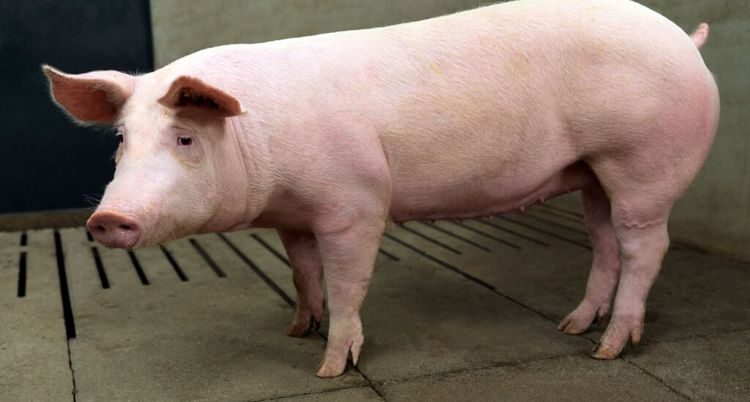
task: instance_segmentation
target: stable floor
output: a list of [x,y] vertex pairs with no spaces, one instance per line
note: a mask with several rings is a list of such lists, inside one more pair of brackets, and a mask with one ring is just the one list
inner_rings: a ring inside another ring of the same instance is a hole
[[750,400],[750,266],[676,247],[671,248],[649,301],[644,342],[615,361],[597,361],[587,356],[603,330],[597,327],[584,336],[567,336],[556,330],[557,322],[576,306],[584,291],[592,253],[579,215],[549,206],[539,206],[520,213],[489,220],[414,222],[391,228],[383,239],[373,281],[362,312],[366,342],[359,364],[338,378],[325,380],[313,376],[325,347],[325,330],[302,339],[284,336],[293,316],[295,295],[290,268],[274,231],[256,230],[198,236],[132,252],[106,249],[92,242],[83,228],[0,233],[0,401],[251,401],[272,399],[302,401],[611,400],[615,401]]

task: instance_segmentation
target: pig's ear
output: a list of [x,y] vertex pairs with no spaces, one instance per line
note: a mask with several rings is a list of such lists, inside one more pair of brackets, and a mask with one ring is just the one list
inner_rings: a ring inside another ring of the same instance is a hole
[[133,90],[134,80],[133,76],[115,71],[96,71],[83,74],[67,74],[43,64],[42,68],[49,81],[52,99],[73,118],[82,123],[93,123],[106,124],[114,122],[118,118],[121,108],[131,95]]
[[186,113],[196,112],[197,113],[207,113],[219,117],[233,117],[244,113],[245,111],[238,99],[218,88],[208,84],[198,78],[187,76],[181,76],[173,81],[168,91],[158,102],[165,106]]

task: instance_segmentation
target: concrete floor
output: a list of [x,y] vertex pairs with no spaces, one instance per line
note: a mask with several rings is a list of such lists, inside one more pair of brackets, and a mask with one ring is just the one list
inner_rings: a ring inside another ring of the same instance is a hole
[[750,266],[675,247],[668,254],[662,274],[651,294],[644,343],[615,361],[596,361],[587,356],[602,328],[581,336],[568,336],[556,331],[556,322],[576,306],[584,290],[592,254],[579,216],[544,205],[521,213],[491,220],[427,223],[415,222],[387,231],[363,313],[366,344],[359,366],[330,381],[313,376],[323,352],[325,332],[297,340],[284,335],[293,313],[294,289],[280,242],[272,231],[258,230],[194,237],[134,252],[104,249],[89,240],[83,228],[0,233],[0,401],[180,401],[195,400],[250,401],[271,399],[300,401],[609,400],[750,400]]

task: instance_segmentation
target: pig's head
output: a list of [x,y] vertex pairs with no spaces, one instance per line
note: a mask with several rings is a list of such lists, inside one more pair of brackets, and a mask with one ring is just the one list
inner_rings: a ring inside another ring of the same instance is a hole
[[84,124],[100,124],[114,126],[120,144],[115,157],[116,167],[114,178],[107,187],[100,204],[88,221],[88,228],[96,240],[109,247],[128,248],[158,243],[194,233],[229,229],[248,214],[248,174],[239,137],[235,134],[231,117],[244,113],[241,103],[230,94],[197,78],[184,75],[168,78],[154,73],[142,76],[134,76],[114,71],[98,71],[75,75],[63,73],[45,65],[43,69],[49,80],[52,97],[75,121]]

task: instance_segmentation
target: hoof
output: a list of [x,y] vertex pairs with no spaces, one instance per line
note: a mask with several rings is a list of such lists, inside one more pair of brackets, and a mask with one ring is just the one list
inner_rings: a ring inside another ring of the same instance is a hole
[[573,335],[578,335],[586,333],[595,325],[597,325],[602,322],[608,309],[606,305],[602,306],[599,308],[591,307],[583,301],[578,307],[561,321],[557,328],[566,334]]
[[594,349],[591,355],[594,359],[603,360],[612,360],[618,357],[621,351],[616,351],[606,346],[599,344],[597,344]]
[[319,368],[316,374],[317,377],[322,378],[334,378],[342,375],[345,370],[346,366],[346,361],[344,361],[343,364],[333,363],[324,362]]
[[357,365],[364,341],[364,337],[362,333],[361,323],[358,316],[351,321],[342,326],[335,326],[332,322],[324,359],[317,372],[317,376],[323,378],[329,378],[339,376],[345,371],[348,359],[350,356],[354,366]]
[[317,331],[320,327],[320,321],[313,318],[306,321],[308,322],[302,321],[300,322],[296,321],[291,325],[288,331],[287,335],[291,337],[305,337],[312,332]]
[[592,357],[603,360],[609,360],[617,358],[621,353],[629,341],[634,346],[640,342],[643,331],[643,319],[640,317],[633,319],[619,319],[615,317],[610,323],[601,339],[600,343],[596,347],[592,354]]

